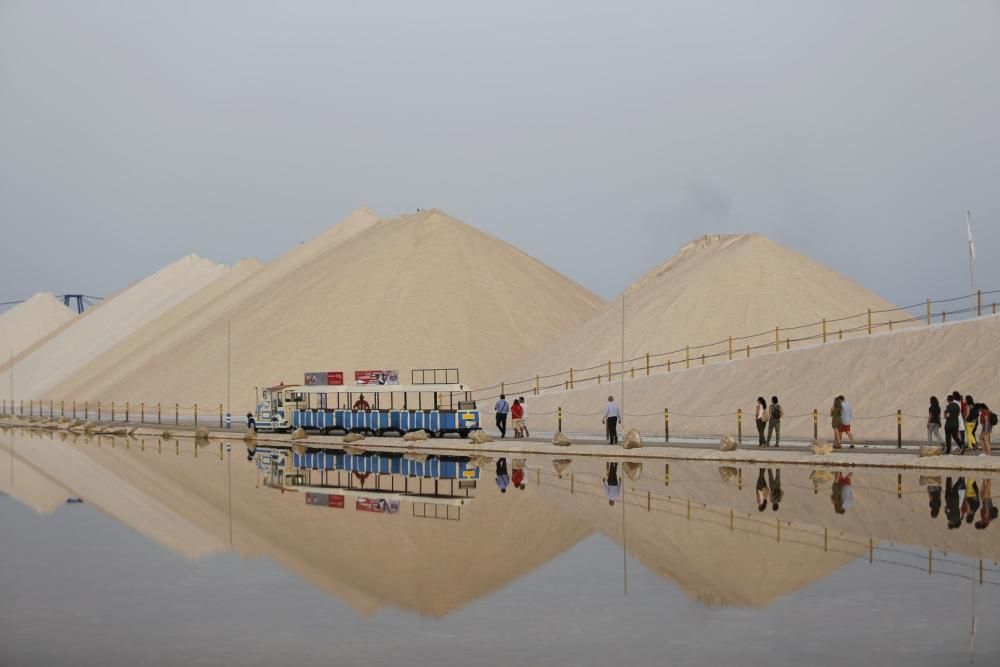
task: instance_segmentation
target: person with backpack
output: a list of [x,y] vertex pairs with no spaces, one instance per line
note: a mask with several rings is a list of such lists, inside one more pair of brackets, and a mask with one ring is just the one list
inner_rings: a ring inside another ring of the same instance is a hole
[[960,455],[964,449],[964,443],[959,437],[961,418],[961,412],[959,404],[956,402],[954,394],[947,396],[947,404],[944,411],[945,417],[945,438],[946,454],[951,454],[952,448],[953,439],[959,450]]
[[757,428],[759,439],[758,447],[762,447],[765,446],[765,429],[768,419],[768,409],[766,400],[762,397],[758,397],[756,405],[755,423]]
[[980,435],[982,446],[982,454],[991,455],[991,434],[993,427],[997,425],[998,419],[997,415],[991,411],[985,403],[978,404],[980,425],[981,426]]
[[780,447],[780,421],[783,415],[783,410],[780,404],[777,396],[772,396],[772,402],[769,408],[767,436],[766,441],[766,446],[770,446],[771,437],[773,432],[775,435],[775,447]]

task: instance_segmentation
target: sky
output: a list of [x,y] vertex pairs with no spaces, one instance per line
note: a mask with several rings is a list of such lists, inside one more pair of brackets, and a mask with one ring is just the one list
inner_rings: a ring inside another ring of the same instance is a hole
[[107,295],[192,252],[230,264],[248,255],[269,261],[366,205],[386,217],[434,206],[511,243],[608,299],[697,236],[707,233],[759,232],[836,268],[899,305],[967,293],[970,285],[964,211],[971,210],[978,254],[976,286],[1000,290],[1000,187],[1000,78],[1000,2],[601,2],[293,2],[0,1],[0,301],[23,299],[40,290]]

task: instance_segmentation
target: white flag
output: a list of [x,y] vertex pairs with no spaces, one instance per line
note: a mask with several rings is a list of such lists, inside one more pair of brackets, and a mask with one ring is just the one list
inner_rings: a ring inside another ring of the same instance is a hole
[[967,216],[967,233],[971,256],[974,261],[976,259],[975,248],[971,225],[971,221]]

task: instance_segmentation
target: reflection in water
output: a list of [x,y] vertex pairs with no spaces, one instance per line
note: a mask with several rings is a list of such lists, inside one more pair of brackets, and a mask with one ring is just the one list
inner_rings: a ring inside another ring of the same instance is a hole
[[[640,572],[669,582],[703,605],[767,608],[790,596],[809,596],[811,587],[857,561],[889,569],[911,584],[916,576],[968,581],[988,600],[996,600],[1000,541],[988,527],[995,515],[989,478],[953,474],[940,477],[871,469],[831,472],[800,467],[747,469],[755,484],[742,485],[743,469],[690,463],[631,463],[536,456],[520,459],[450,456],[393,451],[301,451],[259,446],[247,463],[215,442],[199,451],[190,440],[139,441],[101,436],[61,438],[15,431],[6,438],[8,469],[3,490],[42,514],[52,512],[68,498],[80,498],[182,556],[195,559],[230,550],[247,559],[265,556],[367,616],[386,605],[432,617],[443,618],[484,600],[549,563],[562,563],[568,552],[596,534],[621,546],[624,590],[628,594],[629,561],[641,563]],[[495,474],[495,485],[478,483],[484,469]]]

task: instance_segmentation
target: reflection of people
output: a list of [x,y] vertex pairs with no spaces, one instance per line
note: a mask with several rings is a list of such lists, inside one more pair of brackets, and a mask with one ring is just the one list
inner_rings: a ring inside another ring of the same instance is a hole
[[250,432],[256,432],[256,422],[254,417],[252,413],[248,412],[246,416],[247,420],[247,427]]
[[618,463],[614,462],[606,463],[606,473],[603,482],[604,489],[610,505],[614,505],[615,501],[620,500],[621,492],[620,482],[618,476]]
[[768,469],[768,482],[769,492],[772,504],[773,511],[778,511],[780,502],[783,498],[783,493],[781,486],[780,468],[772,473],[772,469]]
[[505,493],[510,483],[510,479],[507,467],[507,462],[505,457],[501,457],[497,460],[496,467],[496,483],[502,494]]
[[975,528],[981,530],[986,528],[993,519],[997,518],[998,512],[997,508],[993,504],[991,490],[991,479],[984,479],[981,491],[981,496],[982,502],[980,514],[980,520],[975,523]]
[[844,514],[851,505],[853,500],[852,477],[853,472],[845,474],[838,472],[834,480],[831,498],[836,513],[840,514]]
[[513,459],[512,462],[513,471],[511,477],[511,481],[514,487],[524,491],[525,488],[525,469],[524,471],[525,463],[525,459]]
[[755,492],[758,510],[763,513],[766,510],[768,502],[769,494],[764,468],[760,468],[755,488]]
[[946,477],[945,494],[945,511],[949,529],[956,529],[961,527],[961,507],[963,499],[965,482],[963,478],[958,478],[957,483],[953,483],[952,477]]
[[370,411],[370,405],[366,399],[362,393],[354,404],[353,409],[356,411]]
[[961,510],[962,514],[966,519],[969,524],[974,522],[976,512],[980,509],[979,488],[975,478],[966,478],[966,497]]
[[930,484],[927,488],[929,499],[930,517],[935,519],[939,515],[942,504],[942,490],[940,484]]

